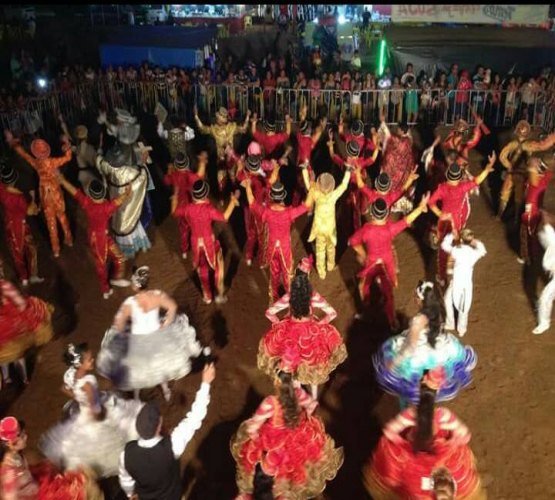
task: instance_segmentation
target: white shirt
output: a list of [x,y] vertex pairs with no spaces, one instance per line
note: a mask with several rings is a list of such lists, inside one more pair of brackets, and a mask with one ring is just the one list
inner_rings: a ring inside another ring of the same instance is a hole
[[546,272],[553,274],[555,274],[555,231],[553,227],[549,224],[545,224],[542,229],[538,233],[538,238],[545,251],[542,262],[543,267]]
[[[195,134],[194,130],[190,127],[186,126],[184,131],[183,132],[185,139],[185,141],[190,141],[194,139],[195,138]],[[164,129],[163,124],[159,122],[157,128],[157,132],[160,138],[168,140],[168,135],[169,135],[168,131]]]
[[[174,456],[177,460],[183,453],[187,445],[193,437],[195,432],[199,429],[207,413],[207,408],[210,401],[210,384],[202,382],[200,389],[197,392],[191,409],[180,423],[175,427],[170,436]],[[120,454],[119,469],[119,482],[121,487],[129,498],[133,495],[135,486],[135,481],[129,474],[125,468],[125,450]],[[139,439],[137,442],[139,447],[146,448],[151,448],[155,446],[162,440],[162,436],[157,436],[150,439]]]

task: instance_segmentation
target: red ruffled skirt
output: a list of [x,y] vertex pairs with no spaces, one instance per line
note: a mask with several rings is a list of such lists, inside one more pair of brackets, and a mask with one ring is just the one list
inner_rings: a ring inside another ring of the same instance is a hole
[[61,474],[49,461],[44,461],[29,468],[35,480],[39,483],[39,491],[37,500],[103,500],[104,496],[97,484],[91,471],[86,470],[78,471],[68,471]]
[[331,372],[346,359],[347,355],[346,347],[340,334],[336,328],[329,324],[321,324],[316,321],[299,321],[289,318],[273,325],[260,342],[258,356],[258,368],[271,376],[275,376],[278,371],[290,373],[303,384],[321,384],[327,381]]
[[481,486],[474,455],[468,445],[457,445],[442,439],[435,445],[434,453],[415,453],[410,442],[404,440],[400,443],[395,443],[382,436],[370,463],[366,465],[363,471],[364,481],[367,490],[374,500],[426,500],[434,498],[432,492],[422,489],[422,478],[431,478],[434,471],[441,467],[447,468],[452,475],[457,487],[456,500],[485,500],[486,496]]
[[35,297],[26,298],[27,305],[24,311],[20,311],[13,303],[7,302],[0,307],[0,364],[12,362],[24,356],[26,350],[34,346],[39,346],[48,342],[53,336],[53,331],[51,323],[51,317],[53,306]]
[[264,472],[274,478],[274,495],[290,499],[302,499],[315,497],[325,489],[326,482],[334,478],[343,462],[343,448],[335,448],[335,442],[326,434],[323,424],[320,419],[314,416],[307,417],[303,415],[298,426],[292,429],[287,427],[274,427],[270,420],[262,425],[256,438],[251,439],[247,432],[247,422],[243,422],[231,442],[231,452],[237,464],[237,483],[240,493],[252,493],[255,465],[260,462]]

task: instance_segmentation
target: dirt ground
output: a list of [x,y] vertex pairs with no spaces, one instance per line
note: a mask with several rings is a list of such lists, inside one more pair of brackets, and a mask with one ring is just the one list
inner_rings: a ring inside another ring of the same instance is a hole
[[[473,434],[471,445],[490,499],[545,499],[555,497],[552,472],[555,468],[555,436],[552,416],[555,411],[555,388],[550,377],[555,339],[553,330],[539,337],[531,334],[535,324],[533,302],[543,282],[537,268],[525,272],[516,261],[513,223],[501,223],[493,218],[489,192],[498,193],[498,182],[493,181],[483,188],[479,197],[472,197],[472,213],[469,224],[488,249],[488,255],[476,266],[475,295],[465,342],[471,344],[479,354],[473,384],[447,405],[469,426]],[[136,263],[150,265],[153,273],[152,286],[167,290],[189,316],[202,341],[215,347],[218,371],[206,420],[188,447],[182,461],[189,499],[232,499],[235,493],[234,466],[228,442],[242,420],[249,417],[271,388],[270,380],[256,369],[256,354],[259,340],[270,325],[263,314],[267,304],[267,276],[257,267],[248,268],[240,258],[244,237],[240,213],[235,213],[229,227],[219,228],[225,249],[229,302],[222,306],[204,305],[189,261],[183,261],[179,255],[177,226],[171,216],[149,231],[154,243],[153,250],[139,256]],[[318,411],[334,440],[345,449],[345,462],[335,480],[329,483],[322,499],[368,499],[362,484],[361,467],[371,454],[384,423],[398,412],[398,401],[378,390],[373,375],[371,356],[389,334],[377,307],[367,312],[363,320],[355,321],[355,275],[359,267],[352,251],[345,248],[349,216],[344,209],[339,209],[339,267],[322,282],[314,272],[313,285],[340,313],[334,324],[344,335],[349,355],[323,390]],[[32,293],[55,302],[57,338],[41,350],[36,359],[29,387],[12,386],[1,393],[1,412],[13,414],[27,421],[31,456],[40,435],[59,419],[66,398],[59,389],[65,369],[61,357],[66,343],[88,341],[96,350],[119,305],[131,291],[117,289],[108,302],[101,298],[91,262],[86,250],[83,220],[69,204],[78,235],[74,249],[65,248],[59,261],[52,260],[43,231],[39,235],[41,272],[47,282],[31,288]],[[418,228],[401,234],[396,241],[400,272],[395,305],[403,322],[414,313],[413,289],[419,278],[434,276],[434,255],[418,241]],[[157,399],[162,405],[168,430],[187,412],[201,380],[198,371],[173,384],[174,395],[170,404],[165,404],[160,389],[143,390],[142,399]],[[293,230],[295,261],[304,256],[310,220],[303,216]],[[477,172],[492,144],[484,141],[473,157],[473,170]],[[118,498],[114,481],[107,483],[108,498]],[[552,208],[551,191],[546,195],[547,207]],[[101,379],[102,386],[108,388],[110,383]]]

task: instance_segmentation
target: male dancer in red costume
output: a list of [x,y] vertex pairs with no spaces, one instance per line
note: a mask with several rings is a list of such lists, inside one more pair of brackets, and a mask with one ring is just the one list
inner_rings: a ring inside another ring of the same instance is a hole
[[402,188],[395,191],[391,189],[391,181],[387,173],[380,173],[376,179],[375,184],[375,189],[372,189],[367,186],[363,179],[359,168],[355,172],[357,181],[357,185],[361,192],[366,198],[368,203],[371,204],[375,202],[378,198],[383,198],[388,208],[389,208],[397,202],[412,185],[419,176],[416,172],[418,166],[415,166],[414,170],[410,174]]
[[254,197],[249,179],[245,179],[241,185],[246,188],[248,203],[266,227],[266,236],[264,261],[264,266],[269,265],[270,269],[270,278],[269,287],[270,303],[275,302],[279,297],[279,288],[281,283],[287,293],[289,290],[292,271],[291,226],[298,217],[307,212],[308,208],[304,203],[296,207],[287,207],[283,204],[287,194],[281,182],[275,182],[271,187],[269,195],[270,205],[266,207],[257,202]]
[[443,142],[443,147],[446,151],[453,150],[457,152],[457,163],[464,169],[469,162],[469,152],[477,146],[482,136],[483,131],[487,136],[490,132],[485,126],[482,119],[476,116],[477,123],[473,131],[472,137],[468,140],[464,141],[464,136],[470,128],[470,126],[464,119],[459,119],[452,130]]
[[[371,153],[375,150],[376,146],[372,140],[364,136],[364,123],[360,120],[354,120],[350,126],[350,133],[346,134],[344,132],[344,125],[343,116],[341,116],[338,127],[339,138],[346,144],[353,140],[357,142],[359,146],[361,154],[364,158],[366,150]],[[374,129],[373,131],[372,130],[374,136]]]
[[547,165],[540,158],[534,157],[528,160],[528,177],[525,200],[525,210],[521,217],[520,240],[520,255],[518,261],[522,264],[530,264],[532,255],[538,257],[540,250],[539,242],[537,238],[537,232],[538,226],[541,220],[541,205],[543,201],[543,196],[553,175],[553,173],[547,169]]
[[173,186],[174,192],[171,199],[172,203],[171,213],[177,220],[181,243],[182,258],[186,260],[189,247],[190,228],[185,217],[175,217],[175,208],[189,204],[191,201],[191,189],[193,184],[198,180],[204,179],[208,158],[207,153],[203,151],[198,156],[198,164],[196,172],[190,171],[190,162],[188,156],[184,153],[178,152],[173,163],[169,167],[168,172],[164,178],[164,184]]
[[[205,304],[212,304],[213,294],[210,279],[210,268],[214,271],[215,287],[218,293],[215,300],[218,305],[224,303],[228,300],[224,295],[224,263],[223,254],[219,242],[215,238],[212,227],[212,222],[227,222],[235,207],[239,205],[238,195],[232,196],[226,209],[223,214],[212,205],[208,199],[209,191],[209,184],[203,180],[197,180],[192,187],[192,203],[176,207],[174,214],[178,217],[185,217],[191,229],[191,243],[193,255],[193,266],[199,277],[203,294],[203,300]],[[176,196],[179,192],[176,187]]]
[[391,328],[396,325],[393,290],[397,285],[397,273],[393,245],[393,241],[396,236],[412,224],[415,219],[422,213],[427,211],[427,204],[430,197],[427,193],[422,199],[418,207],[402,219],[396,222],[389,222],[388,217],[389,210],[384,200],[380,198],[374,202],[371,208],[372,220],[359,229],[349,240],[349,244],[357,254],[357,259],[365,268],[358,274],[359,280],[359,291],[361,299],[365,301],[369,300],[372,283],[377,282],[384,298],[384,309]]
[[[333,132],[329,130],[329,140],[327,143],[329,149],[329,153],[334,163],[343,168],[349,165],[355,168],[351,174],[351,178],[348,196],[347,200],[352,209],[353,217],[353,224],[355,232],[360,228],[362,214],[367,211],[367,206],[365,198],[363,198],[357,188],[357,171],[359,172],[364,183],[368,175],[366,169],[374,163],[380,150],[377,146],[371,157],[365,158],[359,156],[360,152],[359,142],[353,140],[347,143],[346,147],[347,157],[345,160],[340,156],[334,152]],[[377,142],[377,134],[374,137]]]
[[0,189],[0,205],[3,210],[7,241],[13,258],[18,276],[23,286],[27,286],[29,282],[34,283],[42,283],[44,279],[38,277],[37,252],[35,243],[31,232],[26,222],[26,215],[38,215],[38,207],[33,203],[29,204],[22,192],[15,187],[19,174],[10,166],[5,166],[0,173],[1,180]]
[[[125,268],[125,259],[121,251],[109,233],[109,221],[112,216],[131,194],[131,186],[129,185],[121,196],[112,200],[106,200],[106,187],[98,180],[92,180],[87,187],[87,195],[82,191],[77,189],[64,178],[62,174],[58,173],[59,182],[76,200],[87,216],[87,235],[89,246],[95,262],[96,271],[104,299],[108,299],[112,295],[113,291],[109,284],[120,287],[129,286],[130,282],[123,279]],[[109,262],[112,262],[114,279],[109,280],[108,269]]]
[[14,148],[16,152],[20,156],[36,170],[39,176],[39,183],[40,201],[43,208],[54,256],[59,257],[60,248],[57,225],[57,220],[61,224],[64,235],[65,243],[69,246],[73,246],[73,239],[65,213],[65,205],[63,195],[56,177],[57,170],[71,160],[72,154],[71,148],[68,138],[64,136],[62,148],[65,156],[54,158],[50,157],[51,149],[47,142],[41,139],[35,139],[31,144],[31,151],[33,156],[29,155],[13,136],[10,131],[5,131],[6,142]]
[[[470,214],[470,206],[466,200],[467,193],[481,184],[493,170],[496,159],[496,154],[494,150],[488,158],[488,163],[484,170],[475,179],[463,181],[463,170],[456,161],[449,166],[446,173],[447,181],[440,184],[430,198],[430,209],[439,219],[437,226],[438,252],[438,261],[437,280],[444,287],[447,275],[447,262],[448,256],[441,248],[441,244],[445,236],[451,232],[457,235],[465,226]],[[442,205],[441,211],[437,205],[440,200]]]
[[276,133],[276,124],[265,119],[264,124],[264,132],[258,131],[257,128],[257,114],[254,112],[251,122],[251,133],[255,141],[261,145],[264,151],[264,156],[269,157],[277,149],[288,140],[291,132],[291,119],[289,115],[285,116],[286,127],[284,132]]

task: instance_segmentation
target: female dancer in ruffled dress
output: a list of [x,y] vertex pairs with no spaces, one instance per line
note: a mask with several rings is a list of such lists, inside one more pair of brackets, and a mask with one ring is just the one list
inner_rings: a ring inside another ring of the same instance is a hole
[[290,292],[290,316],[274,324],[260,341],[258,355],[258,368],[270,376],[275,376],[277,372],[282,371],[292,374],[294,378],[303,384],[311,385],[313,398],[317,399],[317,386],[327,381],[331,372],[346,359],[347,355],[346,347],[340,334],[334,326],[321,322],[313,316],[311,309],[312,288],[309,281],[301,275],[296,275],[292,282]]
[[[161,385],[166,402],[172,397],[167,381],[180,379],[191,371],[190,357],[198,357],[203,351],[201,344],[197,341],[195,329],[191,326],[185,313],[177,315],[177,303],[165,293],[159,290],[146,290],[150,277],[150,270],[146,265],[137,269],[131,279],[133,289],[137,294],[125,300],[115,317],[113,325],[107,332],[98,355],[97,372],[110,379],[119,390],[134,391],[135,399],[139,399],[140,389]],[[161,320],[160,309],[165,310],[165,318]]]
[[53,467],[47,460],[30,467],[23,453],[27,443],[27,436],[23,423],[18,421],[15,417],[9,416],[0,421],[0,498],[6,500],[103,500],[104,496],[89,472],[83,471],[66,472],[62,474]]
[[453,399],[460,390],[471,383],[471,371],[476,367],[477,357],[472,347],[462,345],[456,337],[442,331],[442,305],[432,282],[421,282],[415,291],[421,310],[411,321],[410,329],[387,340],[375,355],[373,361],[378,383],[386,392],[396,395],[400,398],[402,408],[409,402],[416,403],[419,399],[420,380],[425,371],[440,367],[444,368],[446,376],[445,382],[438,391],[437,400],[442,401]]
[[276,380],[276,395],[266,397],[253,417],[241,424],[236,435],[231,439],[231,451],[237,465],[236,479],[240,495],[238,498],[247,498],[253,491],[253,481],[256,465],[260,464],[263,473],[274,479],[273,491],[274,497],[292,500],[298,500],[316,497],[325,489],[326,483],[335,477],[343,461],[343,449],[335,447],[335,443],[326,433],[322,421],[312,414],[318,404],[303,389],[295,386],[290,374],[280,372]]
[[13,284],[3,278],[3,267],[0,264],[0,365],[2,374],[3,384],[10,383],[9,364],[15,361],[20,368],[24,384],[28,383],[27,372],[25,358],[25,352],[32,347],[45,344],[53,337],[53,331],[51,321],[52,306],[36,297],[23,297]]
[[[370,463],[366,465],[363,471],[364,482],[367,490],[374,500],[428,500],[442,498],[455,498],[459,500],[485,500],[486,496],[481,484],[474,455],[468,445],[471,435],[467,427],[447,408],[435,408],[434,402],[437,388],[441,385],[441,377],[424,377],[418,407],[411,406],[403,411],[385,426],[383,435],[377,446]],[[451,479],[455,496],[445,496],[446,490],[446,479]]]
[[111,393],[99,393],[97,378],[91,373],[94,367],[94,356],[87,343],[77,345],[69,344],[64,355],[65,362],[69,367],[64,376],[64,392],[72,396],[79,406],[79,411],[73,413],[70,417],[54,426],[40,438],[39,447],[45,456],[57,466],[72,470],[83,466],[90,467],[100,477],[106,477],[118,474],[119,457],[126,443],[138,438],[135,421],[143,403],[131,400],[124,400]]

